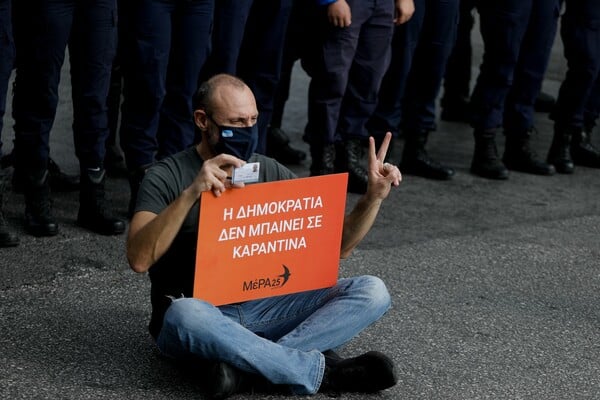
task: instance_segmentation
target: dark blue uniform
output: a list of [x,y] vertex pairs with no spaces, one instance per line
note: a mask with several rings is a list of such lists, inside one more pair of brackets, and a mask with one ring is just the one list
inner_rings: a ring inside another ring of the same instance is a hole
[[541,87],[554,41],[559,13],[559,0],[508,0],[496,1],[480,0],[477,7],[480,15],[480,27],[485,46],[485,50],[477,82],[472,95],[473,117],[473,125],[476,130],[488,130],[504,126],[505,132],[518,134],[526,132],[533,126],[534,104]]
[[94,168],[102,166],[105,152],[105,143],[108,133],[106,97],[108,92],[111,68],[116,48],[116,0],[36,0],[31,2],[15,4],[18,30],[16,36],[18,48],[17,69],[13,107],[13,116],[15,120],[15,149],[17,170],[43,170],[47,168],[49,157],[49,137],[56,113],[61,70],[65,57],[65,51],[68,45],[70,62],[73,108],[73,127],[75,151],[82,168]]
[[572,173],[575,164],[591,167],[600,168],[600,151],[593,146],[590,140],[591,132],[596,123],[600,109],[600,5],[597,0],[566,0],[566,10],[561,21],[561,35],[564,46],[564,53],[568,63],[568,67],[565,78],[561,85],[555,108],[551,114],[551,118],[555,121],[555,129],[553,141],[548,156],[548,161],[554,164],[558,172],[567,173]]
[[376,110],[368,125],[370,132],[378,137],[382,137],[387,131],[397,133],[401,125],[406,140],[401,166],[402,172],[436,179],[449,179],[455,172],[451,169],[441,165],[429,157],[425,150],[428,134],[436,129],[436,101],[444,74],[447,61],[455,41],[458,20],[459,0],[415,0],[415,14],[406,24],[396,27],[392,44],[392,60],[382,83]]
[[369,129],[373,134],[382,135],[387,131],[397,133],[401,124],[406,131],[430,131],[435,129],[435,103],[444,74],[447,61],[455,41],[459,4],[458,0],[415,0],[415,13],[408,22],[395,28],[392,44],[392,56],[390,65],[383,80],[376,109],[369,123]]
[[280,76],[282,61],[282,52],[288,21],[292,6],[292,0],[218,0],[216,3],[212,47],[209,61],[205,70],[202,74],[203,81],[216,73],[226,73],[240,77],[251,89],[255,96],[259,113],[258,125],[259,141],[256,152],[266,155],[266,136],[273,109],[273,102]]
[[15,4],[16,44],[18,51],[13,112],[15,123],[15,171],[24,181],[26,229],[35,236],[49,236],[57,234],[58,226],[50,214],[50,194],[48,176],[49,154],[49,135],[57,112],[59,80],[68,45],[72,92],[74,145],[81,171],[81,181],[77,222],[80,226],[98,233],[110,235],[122,233],[126,227],[124,221],[113,217],[105,207],[105,175],[103,164],[106,150],[105,146],[108,135],[107,95],[109,90],[111,70],[116,50],[117,18],[116,0],[37,0]]
[[[477,5],[480,17],[480,28],[485,47],[479,75],[471,98],[472,126],[474,127],[475,147],[471,169],[473,173],[487,178],[498,179],[508,179],[508,169],[542,175],[551,175],[555,172],[554,167],[539,160],[530,145],[530,132],[533,127],[534,105],[541,88],[555,36],[560,7],[559,0],[507,0],[497,1],[479,0]],[[503,126],[506,137],[505,151],[501,162],[498,156],[495,141],[496,131]]]
[[[12,19],[11,0],[0,0],[0,133],[2,132],[3,122],[3,118],[6,108],[7,93],[10,76],[14,63],[15,51],[12,26]],[[0,157],[2,154],[2,142],[0,136]]]
[[[585,123],[590,124],[594,119],[594,96],[599,96],[597,91],[600,69],[600,3],[595,0],[571,0],[566,2],[566,9],[561,21],[561,36],[564,46],[564,53],[568,63],[568,70],[560,89],[556,107],[551,116],[557,125],[583,128]],[[588,120],[584,121],[584,114]]]
[[124,14],[130,20],[121,26],[128,30],[120,37],[131,38],[124,43],[121,60],[124,76],[124,99],[120,132],[121,146],[124,152],[128,169],[134,171],[147,166],[158,160],[185,149],[194,143],[195,131],[192,115],[192,97],[197,88],[200,72],[207,58],[210,47],[210,32],[215,0],[182,1],[178,0],[159,1],[155,0],[132,0]]

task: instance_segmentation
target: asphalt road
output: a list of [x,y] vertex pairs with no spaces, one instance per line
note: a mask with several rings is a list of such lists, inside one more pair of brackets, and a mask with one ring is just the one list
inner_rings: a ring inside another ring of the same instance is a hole
[[[386,280],[394,305],[387,315],[340,351],[345,357],[373,349],[387,352],[396,362],[400,380],[396,387],[368,398],[389,399],[600,399],[600,276],[600,171],[579,167],[573,176],[542,177],[512,172],[509,181],[491,181],[468,174],[473,146],[471,131],[467,125],[441,122],[428,147],[432,156],[458,170],[455,179],[444,183],[410,176],[387,198],[373,229],[351,258],[342,262],[341,275],[374,274]],[[77,193],[55,194],[53,210],[62,230],[53,238],[33,238],[22,230],[23,195],[9,193],[5,209],[9,221],[22,234],[20,247],[0,250],[0,399],[202,399],[204,375],[188,373],[157,355],[146,329],[150,309],[148,277],[130,271],[124,255],[124,236],[103,237],[76,227]],[[61,102],[51,141],[52,156],[66,171],[76,172],[79,166],[73,152],[68,72],[61,83]],[[300,137],[306,118],[307,77],[296,68],[284,126],[293,137],[293,144],[307,150]],[[111,178],[107,184],[108,196],[117,213],[126,216],[129,186],[124,178]],[[555,96],[565,68],[558,41],[543,89]],[[545,114],[538,114],[533,146],[545,157],[551,139],[552,125]],[[8,113],[2,138],[10,151],[12,135]],[[279,399],[287,396],[254,394],[233,397],[237,399]],[[294,168],[300,175],[308,173],[309,162]],[[358,196],[348,195],[349,208]],[[368,396],[348,395],[342,398],[357,399]],[[482,50],[478,41],[476,55]]]

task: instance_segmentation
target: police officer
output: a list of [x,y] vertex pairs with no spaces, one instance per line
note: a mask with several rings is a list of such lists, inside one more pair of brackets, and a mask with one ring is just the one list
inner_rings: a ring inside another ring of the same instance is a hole
[[458,20],[459,0],[415,0],[415,14],[406,24],[396,27],[392,43],[392,60],[384,78],[379,94],[377,107],[368,125],[370,132],[381,138],[388,130],[397,134],[401,124],[405,143],[400,169],[404,173],[442,180],[450,179],[454,174],[454,170],[435,161],[427,154],[425,147],[429,134],[436,129],[436,101],[444,75],[446,64],[455,41]]
[[105,172],[103,166],[106,138],[108,134],[106,99],[109,85],[110,71],[116,48],[116,0],[36,0],[14,4],[16,22],[19,26],[17,67],[13,103],[13,116],[15,120],[15,173],[19,172],[24,179],[26,229],[32,234],[38,236],[50,236],[58,233],[58,226],[52,215],[50,207],[50,189],[48,179],[49,147],[49,136],[57,109],[60,74],[68,44],[71,76],[73,107],[73,127],[75,151],[80,163],[81,179],[77,223],[82,227],[101,234],[119,234],[125,230],[125,222],[112,216],[105,206]]
[[[12,29],[11,0],[0,0],[0,133],[2,132],[3,118],[5,112],[8,84],[13,67],[15,52]],[[10,171],[6,168],[0,168],[0,247],[8,247],[18,245],[19,241],[18,237],[9,227],[3,215],[3,201],[10,177]],[[0,136],[0,157],[2,154],[2,142]]]
[[377,96],[383,76],[389,64],[390,48],[394,25],[406,22],[414,12],[414,2],[399,0],[394,1],[320,0],[321,8],[318,12],[321,34],[319,53],[312,68],[309,92],[309,118],[305,140],[309,141],[312,159],[311,175],[320,175],[336,172],[349,172],[348,192],[365,193],[367,185],[367,175],[361,161],[367,133],[366,124],[375,109]]
[[[207,68],[203,71],[201,80],[205,80],[218,73],[228,73],[242,78],[255,94],[259,113],[258,125],[259,141],[256,153],[267,154],[267,135],[273,109],[273,103],[281,71],[283,47],[289,18],[292,7],[292,0],[220,0],[216,2],[212,42],[213,44]],[[279,137],[279,145],[288,146],[285,137]],[[301,155],[295,154],[296,161],[300,161]]]
[[[538,159],[530,144],[530,134],[533,128],[534,103],[541,87],[554,40],[559,12],[559,0],[516,0],[494,1],[480,0],[477,5],[480,16],[481,32],[484,43],[484,53],[479,75],[471,99],[475,146],[471,167],[473,174],[492,179],[508,179],[508,169],[540,175],[552,175],[555,171],[554,167]],[[497,131],[503,126],[506,138],[505,151],[501,162],[498,156],[495,139]]]
[[554,121],[554,136],[548,155],[548,162],[553,164],[559,173],[573,173],[575,164],[600,169],[600,152],[591,144],[591,133],[598,116],[600,97],[600,8],[596,0],[567,0],[565,12],[561,20],[561,37],[563,41],[565,56],[568,62],[568,69],[560,88],[556,106],[550,116]]
[[121,25],[128,30],[119,37],[130,39],[120,43],[123,48],[121,66],[124,76],[124,95],[120,132],[120,141],[128,170],[131,193],[129,205],[130,216],[136,201],[138,189],[147,167],[156,161],[189,147],[195,141],[195,131],[192,119],[192,97],[198,84],[199,75],[207,59],[210,48],[210,33],[214,8],[214,0],[181,1],[177,0],[141,0],[134,2],[122,2],[129,8],[121,13],[129,20]]

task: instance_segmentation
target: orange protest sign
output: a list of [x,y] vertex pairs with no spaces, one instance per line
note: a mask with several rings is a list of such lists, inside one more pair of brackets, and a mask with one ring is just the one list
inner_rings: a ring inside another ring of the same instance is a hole
[[193,295],[217,305],[227,304],[332,286],[337,282],[342,230],[346,197],[347,173],[255,184],[226,191],[218,198],[206,191],[201,197],[198,241]]

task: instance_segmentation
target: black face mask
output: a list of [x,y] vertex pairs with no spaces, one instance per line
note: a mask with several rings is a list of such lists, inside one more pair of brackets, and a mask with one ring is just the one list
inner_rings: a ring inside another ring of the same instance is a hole
[[218,124],[210,117],[209,117],[214,124],[219,128],[219,139],[215,146],[215,151],[219,154],[224,153],[232,155],[245,161],[247,161],[257,148],[258,142],[258,128],[256,123],[250,127],[238,127],[222,126]]

